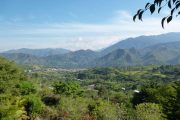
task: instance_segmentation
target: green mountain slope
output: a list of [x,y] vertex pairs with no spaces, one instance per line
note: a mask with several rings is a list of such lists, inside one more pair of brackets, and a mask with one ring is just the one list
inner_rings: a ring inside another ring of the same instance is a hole
[[140,56],[139,51],[135,50],[137,49],[131,48],[133,49],[119,49],[112,52],[100,58],[96,59],[95,64],[95,66],[101,66],[105,67],[112,66],[125,66],[140,65]]
[[115,50],[120,49],[126,49],[133,48],[140,49],[148,47],[154,45],[162,43],[167,43],[171,42],[180,41],[179,37],[180,35],[180,33],[167,33],[169,34],[165,34],[150,36],[141,36],[133,38],[129,38],[119,42],[102,50],[101,53],[103,55],[105,55]]
[[[18,63],[19,64],[28,64],[43,65],[51,67],[70,68],[80,68],[99,67],[120,66],[126,66],[145,65],[154,64],[159,65],[176,64],[180,64],[180,42],[178,37],[180,33],[168,33],[170,34],[166,34],[157,36],[152,36],[144,37],[146,36],[142,36],[138,38],[144,38],[140,40],[137,39],[133,41],[129,40],[123,42],[119,42],[122,44],[119,44],[119,48],[112,51],[104,55],[103,54],[105,53],[88,50],[77,50],[79,51],[70,52],[62,54],[51,54],[47,56],[36,55],[20,53],[1,53],[0,55],[5,57]],[[151,44],[147,45],[151,40],[152,40]],[[148,42],[144,43],[146,38]],[[169,38],[171,37],[176,37],[174,38]],[[130,43],[129,46],[128,45],[127,47],[128,43]],[[131,47],[131,46],[135,46],[136,47]],[[126,42],[126,46],[125,44],[124,42]],[[120,47],[124,46],[124,48]],[[132,48],[127,48],[130,47]],[[36,54],[38,53],[33,53]]]
[[49,48],[43,49],[33,49],[21,48],[23,49],[11,50],[4,52],[7,53],[19,53],[28,54],[38,57],[49,56],[50,55],[65,54],[70,52],[70,50],[59,48],[53,49]]

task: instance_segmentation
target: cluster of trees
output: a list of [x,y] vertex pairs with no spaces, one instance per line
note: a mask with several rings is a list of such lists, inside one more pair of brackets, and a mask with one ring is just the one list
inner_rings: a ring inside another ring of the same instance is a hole
[[163,114],[164,112],[164,117],[165,117],[170,120],[173,120],[180,119],[179,114],[180,116],[180,102],[179,98],[180,94],[179,88],[180,90],[180,83],[170,83],[172,84],[162,85],[157,85],[155,84],[143,86],[142,85],[141,92],[137,94],[137,92],[134,96],[132,101],[134,106],[138,105],[142,103],[153,103],[160,106],[162,109]]
[[28,119],[32,118],[38,114],[42,110],[43,104],[40,98],[39,96],[38,98],[36,86],[31,80],[28,80],[28,79],[21,69],[13,63],[6,60],[2,58],[0,58],[0,119],[4,120],[21,119]]

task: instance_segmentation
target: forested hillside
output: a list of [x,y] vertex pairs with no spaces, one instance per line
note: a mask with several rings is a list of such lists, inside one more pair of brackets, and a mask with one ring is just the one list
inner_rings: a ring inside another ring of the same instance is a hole
[[26,66],[20,67],[11,62],[7,61],[6,59],[0,58],[0,120],[34,120],[32,119],[44,120],[119,120],[180,120],[180,66],[153,66],[135,67],[113,68],[98,68],[74,71],[67,71],[60,69],[56,69],[39,66]]
[[23,48],[21,49],[15,50],[11,50],[4,52],[7,53],[19,53],[32,55],[38,57],[43,57],[51,55],[64,54],[71,52],[70,51],[70,50],[59,48],[53,49],[49,48],[45,49],[31,49]]
[[180,41],[178,37],[180,33],[170,33],[154,36],[142,36],[134,38],[130,38],[122,41],[116,44],[104,49],[100,51],[84,50],[70,51],[62,49],[37,49],[33,50],[29,49],[25,49],[13,50],[2,53],[0,53],[0,56],[3,56],[10,60],[12,60],[19,64],[30,65],[41,65],[51,67],[71,69],[80,68],[106,67],[117,67],[115,66],[122,67],[130,66],[149,65],[153,64],[156,65],[173,65],[180,64]]

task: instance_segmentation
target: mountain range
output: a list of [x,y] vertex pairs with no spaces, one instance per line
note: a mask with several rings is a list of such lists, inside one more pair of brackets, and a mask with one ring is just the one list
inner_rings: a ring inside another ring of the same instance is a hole
[[39,57],[42,57],[51,55],[64,54],[70,52],[70,50],[59,48],[53,49],[49,48],[43,49],[31,49],[24,48],[16,50],[11,50],[4,52],[7,53],[22,53],[31,55]]
[[100,51],[84,50],[72,51],[60,48],[56,49],[27,49],[25,48],[16,50],[12,50],[0,53],[0,55],[6,58],[14,61],[19,64],[42,65],[50,67],[69,68],[80,68],[101,67],[124,66],[147,65],[154,64],[158,65],[175,64],[180,64],[180,33],[168,33],[166,34],[157,35],[149,36],[142,36],[134,38],[129,38],[119,42]]

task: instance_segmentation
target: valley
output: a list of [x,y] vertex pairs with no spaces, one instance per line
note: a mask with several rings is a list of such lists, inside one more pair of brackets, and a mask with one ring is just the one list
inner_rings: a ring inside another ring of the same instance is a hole
[[141,0],[137,1],[127,0],[124,1],[120,0],[0,0],[0,100],[0,120],[180,120],[180,22],[180,0]]
[[[0,58],[0,100],[1,102],[0,107],[0,117],[2,120],[21,119],[59,120],[63,119],[68,120],[80,119],[91,120],[132,120],[140,120],[145,119],[144,115],[153,118],[153,120],[174,120],[179,117],[179,111],[180,79],[180,66],[167,65],[165,66],[157,66],[153,65],[149,66],[120,67],[97,68],[85,69],[72,69],[48,68],[47,67],[34,65],[22,66],[17,65],[5,59]],[[153,113],[152,114],[152,110],[157,112]]]
[[100,51],[84,50],[72,51],[64,49],[34,49],[36,50],[30,49],[26,49],[12,50],[0,53],[0,55],[6,58],[14,61],[19,64],[29,65],[41,65],[51,67],[70,69],[82,68],[105,67],[116,67],[114,66],[121,67],[131,66],[148,65],[152,64],[157,65],[163,65],[180,64],[180,40],[178,37],[180,33],[170,33],[154,36],[142,36],[134,38],[129,38],[125,40],[119,42],[115,44]]
[[[134,38],[132,41],[128,39],[120,42],[101,51],[83,50],[73,51],[62,49],[29,49],[25,48],[17,50],[12,50],[1,53],[0,62],[0,119],[5,120],[17,119],[34,120],[38,119],[43,120],[73,120],[77,119],[84,120],[145,120],[147,116],[153,120],[178,120],[179,116],[180,96],[180,59],[180,41],[177,39],[169,40],[169,36],[176,35],[180,33],[170,33],[165,35],[142,37]],[[158,40],[155,42],[150,43],[147,39],[152,37],[152,39],[163,38],[163,40]],[[145,38],[142,40],[138,40],[141,38]],[[152,109],[155,113],[151,113]]]

